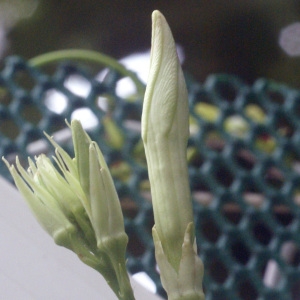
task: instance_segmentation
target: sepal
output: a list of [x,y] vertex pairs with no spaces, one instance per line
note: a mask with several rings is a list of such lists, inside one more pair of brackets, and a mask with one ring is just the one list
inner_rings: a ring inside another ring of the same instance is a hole
[[178,273],[169,262],[167,257],[164,252],[159,236],[154,225],[152,232],[155,246],[155,253],[156,259],[160,268],[160,273],[162,284],[167,292],[169,300],[204,300],[205,298],[202,286],[202,281],[204,270],[203,264],[197,253],[194,235],[194,227],[193,223],[189,223],[186,229],[182,246],[182,254],[179,266]]

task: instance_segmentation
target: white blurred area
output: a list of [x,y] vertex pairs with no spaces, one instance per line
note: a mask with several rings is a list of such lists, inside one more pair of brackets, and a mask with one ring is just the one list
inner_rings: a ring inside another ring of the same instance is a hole
[[[119,62],[131,71],[135,72],[139,79],[146,85],[149,70],[150,58],[150,50],[132,54],[121,59]],[[91,85],[89,81],[80,75],[70,75],[64,83],[65,87],[74,94],[83,98],[88,96],[91,90]],[[47,107],[54,112],[61,113],[67,108],[68,102],[66,96],[59,91],[52,89],[46,93],[44,101]],[[85,129],[90,129],[95,127],[98,122],[96,117],[90,109],[86,108],[81,108],[74,111],[71,118],[80,120]],[[116,88],[116,93],[119,97],[128,98],[136,93],[136,88],[132,80],[128,76],[118,81]],[[177,51],[181,64],[184,60],[184,52],[181,46],[177,45]],[[105,111],[106,108],[105,97],[99,97],[98,104],[101,109]],[[109,70],[105,69],[96,76],[96,80],[101,82]]]
[[[150,50],[147,51],[138,53],[136,53],[132,54],[121,59],[120,62],[122,64],[128,69],[136,73],[139,78],[142,82],[146,84],[148,76],[150,64]],[[181,64],[184,62],[185,57],[183,49],[180,45],[176,45],[177,49],[178,56]],[[124,91],[126,91],[126,86],[124,83]],[[124,92],[122,88],[120,92]]]
[[292,57],[300,55],[300,22],[296,22],[291,24],[290,24],[282,29],[279,36],[279,44],[281,48],[285,51],[285,53]]

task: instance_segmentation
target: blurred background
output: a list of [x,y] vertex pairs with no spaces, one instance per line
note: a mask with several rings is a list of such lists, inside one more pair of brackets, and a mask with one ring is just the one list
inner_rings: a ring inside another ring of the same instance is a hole
[[[179,46],[184,70],[192,76],[196,81],[203,82],[208,75],[215,73],[226,73],[238,76],[250,85],[257,79],[263,77],[275,80],[300,89],[300,1],[292,0],[180,0],[121,0],[0,0],[0,69],[8,55],[17,55],[27,59],[52,51],[70,48],[90,49],[104,53],[124,62],[124,58],[140,53],[148,53],[136,65],[131,59],[127,67],[141,73],[148,74],[149,53],[151,38],[151,12],[157,8],[164,14],[172,30],[176,42]],[[58,90],[52,89],[42,98],[49,110],[61,114],[69,103]],[[12,122],[8,123],[13,114],[3,113],[0,117],[0,133],[14,139],[25,136],[24,141],[32,141]],[[71,84],[68,77],[63,86],[76,95],[86,98],[90,91],[90,83],[84,88],[83,77]],[[41,123],[42,116],[30,102],[21,111],[33,125]],[[134,242],[128,252],[141,257],[146,251],[142,243],[138,245],[139,241],[138,234],[132,232],[130,238]],[[276,130],[295,133],[298,143],[298,134],[295,125],[291,125],[285,116]],[[220,273],[215,271],[218,258],[210,266],[211,275],[217,283]],[[15,99],[3,91],[1,100],[6,104]],[[217,228],[210,231],[213,235],[220,230],[214,218],[207,226]],[[216,130],[211,130],[212,134],[204,143],[210,142],[219,137]],[[65,103],[65,107],[50,107],[52,98],[60,104]],[[129,200],[128,210],[137,207],[130,197],[125,195]],[[87,113],[81,121],[88,120],[90,126],[93,118]],[[125,117],[136,122],[135,112]],[[245,252],[243,243],[234,252]],[[268,228],[263,221],[258,231]],[[229,273],[224,266],[224,282]],[[196,162],[202,164],[202,156],[198,156]],[[206,188],[199,185],[197,189],[206,192]],[[119,84],[116,88],[116,95],[119,96]],[[75,108],[78,113],[83,116],[82,110]],[[151,290],[156,291],[152,281],[148,286],[152,284]],[[295,159],[297,165],[300,159],[297,155]],[[221,144],[215,143],[215,151]],[[221,173],[228,172],[220,167]],[[299,116],[299,108],[294,115]],[[252,155],[248,156],[252,165]],[[224,178],[230,178],[229,172]],[[97,101],[102,99],[97,94]],[[31,122],[32,117],[37,120]],[[48,128],[47,132],[54,132]],[[18,138],[20,144],[23,140]],[[204,221],[203,227],[207,228]],[[80,91],[76,90],[79,85]],[[39,135],[35,138],[40,139]]]
[[99,51],[118,59],[150,48],[151,28],[151,12],[157,8],[164,14],[172,29],[176,42],[182,46],[185,58],[183,67],[198,81],[204,81],[208,74],[220,72],[234,74],[249,83],[260,77],[267,77],[300,88],[300,22],[300,1],[294,0],[213,0],[209,1],[199,0],[138,0],[126,0],[120,1],[106,0],[0,0],[0,56],[2,64],[6,56],[14,54],[27,59],[49,51],[68,48],[81,48]]

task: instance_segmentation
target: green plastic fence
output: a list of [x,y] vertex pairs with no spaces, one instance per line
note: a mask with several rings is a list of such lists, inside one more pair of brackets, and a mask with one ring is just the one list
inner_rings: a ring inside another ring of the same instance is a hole
[[[299,299],[300,291],[300,206],[300,91],[271,81],[260,79],[250,86],[230,75],[212,75],[202,84],[188,80],[191,123],[191,135],[188,146],[189,173],[195,213],[196,231],[199,253],[205,265],[204,287],[207,300],[260,299]],[[123,76],[111,69],[102,80],[96,80],[87,66],[67,64],[60,65],[47,72],[33,68],[25,61],[16,57],[9,57],[0,73],[0,154],[12,161],[17,154],[26,165],[26,158],[42,152],[52,154],[52,148],[44,137],[43,131],[53,134],[65,148],[70,149],[70,136],[64,120],[70,120],[74,112],[81,108],[88,110],[96,120],[95,126],[88,130],[93,139],[98,142],[105,155],[114,178],[125,217],[126,230],[129,236],[128,259],[128,269],[132,274],[142,271],[146,272],[156,284],[158,293],[164,296],[155,262],[151,232],[153,224],[150,190],[144,153],[140,137],[140,122],[143,95],[140,89],[126,98],[119,95],[118,88]],[[73,78],[80,78],[88,87],[87,95],[83,97],[74,92],[67,83]],[[66,106],[59,113],[51,108],[52,101],[60,101]],[[5,178],[10,178],[5,166],[1,163],[0,172]]]

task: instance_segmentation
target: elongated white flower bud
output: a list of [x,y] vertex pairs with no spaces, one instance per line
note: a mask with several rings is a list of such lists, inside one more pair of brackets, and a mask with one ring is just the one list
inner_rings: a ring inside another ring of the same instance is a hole
[[156,257],[161,273],[162,283],[167,292],[170,299],[204,299],[202,288],[203,265],[197,254],[194,231],[193,215],[188,176],[186,147],[189,135],[189,120],[188,97],[184,78],[177,54],[175,44],[169,27],[163,15],[158,11],[154,11],[152,15],[152,43],[150,67],[150,72],[145,95],[142,118],[142,136],[145,147],[154,213],[155,224],[153,229]]
[[189,113],[186,87],[182,71],[179,62],[174,41],[166,20],[160,12],[154,11],[152,17],[152,42],[150,70],[145,96],[142,118],[142,137],[144,142],[148,168],[154,212],[156,230],[161,240],[163,248],[172,265],[178,270],[181,253],[181,248],[188,223],[193,222],[193,217],[187,169],[186,148],[189,135],[189,124],[188,119]]

